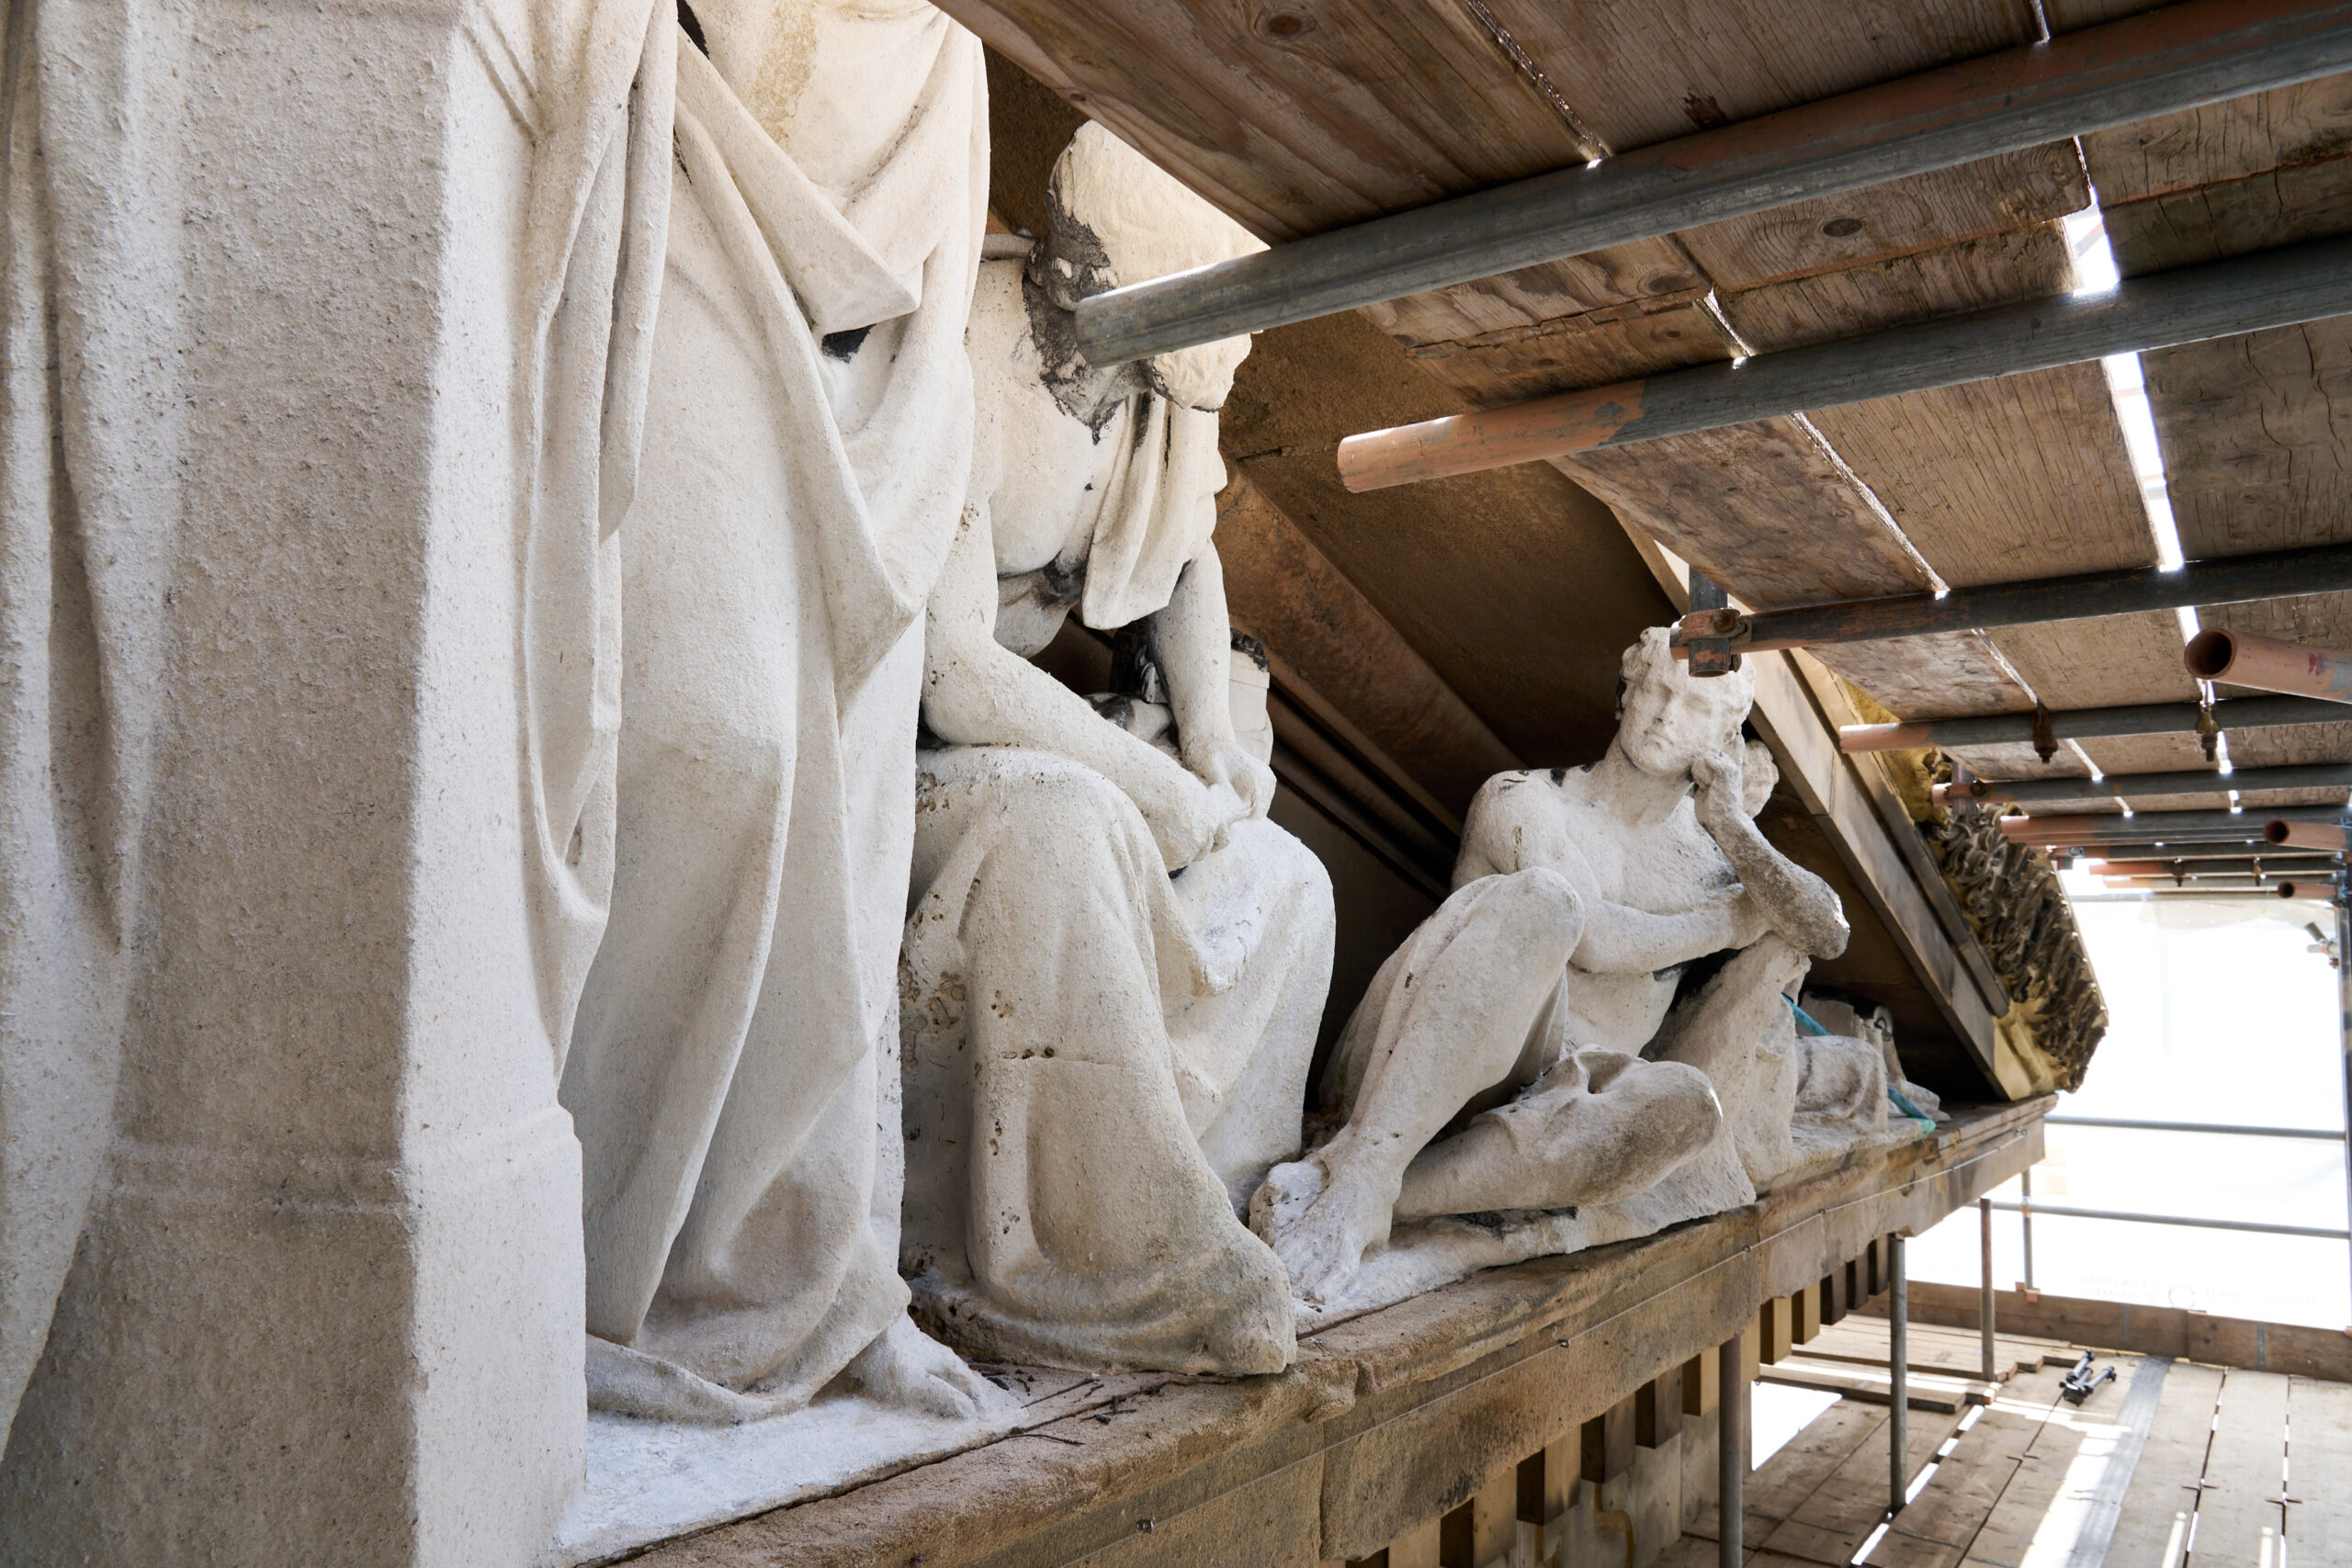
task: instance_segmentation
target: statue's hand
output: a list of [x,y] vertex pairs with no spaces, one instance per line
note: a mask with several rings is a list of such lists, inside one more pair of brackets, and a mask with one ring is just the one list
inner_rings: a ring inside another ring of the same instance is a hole
[[1747,897],[1744,885],[1734,883],[1716,896],[1714,910],[1726,933],[1724,947],[1733,950],[1742,950],[1754,944],[1771,928],[1754,899]]
[[1701,755],[1692,761],[1691,774],[1696,788],[1694,810],[1700,824],[1714,836],[1747,820],[1743,807],[1743,764],[1737,753],[1716,751]]
[[1217,744],[1193,764],[1195,773],[1213,786],[1221,784],[1229,788],[1243,805],[1247,817],[1261,819],[1267,817],[1277,784],[1272,770],[1237,745],[1228,742]]
[[1166,866],[1171,872],[1192,863],[1216,844],[1226,826],[1242,813],[1238,798],[1230,789],[1214,790],[1181,765],[1160,759],[1161,765],[1152,766],[1130,784],[1130,794],[1152,834]]

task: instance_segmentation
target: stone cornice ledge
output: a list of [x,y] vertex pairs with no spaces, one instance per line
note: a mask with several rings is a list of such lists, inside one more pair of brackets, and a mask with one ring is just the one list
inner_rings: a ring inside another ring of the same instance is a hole
[[677,1568],[858,1563],[929,1567],[1064,1563],[1139,1534],[1177,1528],[1186,1517],[1249,1537],[1248,1557],[1277,1550],[1267,1530],[1299,1529],[1306,1560],[1367,1556],[1408,1528],[1461,1502],[1497,1469],[1560,1438],[1656,1375],[1737,1333],[1765,1299],[1803,1290],[1890,1231],[1918,1232],[2021,1170],[2041,1154],[2041,1122],[2054,1096],[2001,1106],[1956,1110],[1954,1122],[1913,1144],[1863,1149],[1842,1165],[1766,1194],[1755,1204],[1641,1239],[1494,1269],[1320,1331],[1301,1344],[1298,1363],[1282,1375],[1229,1382],[1171,1377],[1136,1395],[1134,1378],[1111,1379],[1102,1396],[1036,1428],[882,1480],[651,1547],[630,1561]]

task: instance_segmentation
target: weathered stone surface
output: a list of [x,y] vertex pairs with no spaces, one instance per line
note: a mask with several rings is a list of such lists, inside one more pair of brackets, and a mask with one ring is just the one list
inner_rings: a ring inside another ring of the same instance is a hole
[[[1694,678],[1656,627],[1624,654],[1621,729],[1601,760],[1581,768],[1497,774],[1473,800],[1451,897],[1382,967],[1341,1036],[1321,1091],[1339,1129],[1301,1160],[1277,1167],[1251,1201],[1251,1224],[1285,1260],[1308,1324],[1385,1304],[1472,1269],[1622,1239],[1747,1202],[1757,1190],[1886,1126],[1885,1083],[1875,1044],[1831,1038],[1800,1048],[1792,1001],[1813,957],[1842,953],[1849,932],[1835,893],[1766,842],[1752,822],[1779,776],[1764,746],[1740,739],[1754,694],[1747,673]],[[1713,974],[1686,986],[1685,967],[1728,953]]]

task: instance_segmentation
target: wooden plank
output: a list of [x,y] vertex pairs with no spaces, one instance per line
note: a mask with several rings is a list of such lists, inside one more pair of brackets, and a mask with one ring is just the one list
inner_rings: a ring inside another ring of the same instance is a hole
[[[1747,1478],[1743,1492],[1745,1527],[1743,1540],[1752,1546],[1758,1544],[1855,1454],[1871,1448],[1872,1438],[1884,1427],[1885,1410],[1842,1400],[1817,1417]],[[1717,1540],[1717,1510],[1713,1506],[1702,1511],[1687,1529],[1687,1535]],[[1883,1473],[1884,1463],[1883,1438],[1878,1438],[1876,1462]]]
[[1553,331],[1603,310],[1690,291],[1699,280],[1693,262],[1671,237],[1661,237],[1364,307],[1360,313],[1408,347],[1426,347],[1479,339],[1492,333],[1551,327]]
[[1590,153],[1567,120],[1500,50],[1466,7],[1335,0],[1293,10],[1245,6],[1235,0],[1193,4],[1057,4],[1051,0],[950,0],[949,12],[1031,75],[1096,118],[1265,239],[1288,238],[1581,162]]
[[2053,223],[2001,231],[1792,280],[1727,291],[1720,301],[1726,319],[1752,348],[1766,353],[1825,343],[1930,317],[2064,292],[2072,284],[2072,260],[2062,234]]
[[1813,421],[1858,476],[1883,502],[1912,543],[1949,584],[1963,587],[2155,565],[2155,547],[2101,368],[2092,362],[1818,412]]
[[2290,1382],[2290,1492],[2303,1501],[2289,1507],[2287,1520],[2288,1561],[2295,1564],[2352,1563],[2352,1385],[2294,1377]]
[[2338,75],[2230,99],[2085,136],[2080,141],[2104,205],[2110,207],[2287,167],[2312,164],[2352,154],[2352,75]]
[[1566,321],[1487,334],[1483,342],[1417,350],[1415,358],[1432,374],[1487,408],[1513,403],[1569,389],[1606,385],[1669,369],[1728,361],[1738,352],[1705,308],[1683,295],[1675,295],[1658,308],[1618,307]]
[[1860,0],[1840,8],[1836,26],[1823,26],[1821,13],[1800,0],[1657,0],[1639,6],[1555,6],[1538,0],[1486,0],[1486,6],[1609,149],[1620,152],[2030,41],[2036,34],[2026,0],[1936,0],[1924,6],[1901,0]]
[[2060,1371],[2053,1368],[2018,1376],[1995,1409],[2011,1409],[2032,1427],[2015,1470],[1996,1503],[1969,1543],[1967,1562],[2014,1565],[2047,1554],[2052,1562],[2064,1562],[2075,1538],[2069,1533],[2064,1541],[2042,1539],[2064,1495],[2088,1478],[2074,1472],[2074,1464],[2090,1432],[2111,1429],[2110,1416],[2121,1400],[2111,1399],[2108,1412],[2087,1416],[2070,1411],[2059,1402]]
[[1872,1554],[1874,1568],[1907,1563],[1959,1562],[1999,1504],[2040,1432],[2054,1393],[2054,1381],[2035,1400],[2014,1392],[1984,1412],[1967,1432],[1958,1434],[1952,1451],[1895,1521],[1889,1539],[1894,1549]]
[[2183,548],[2191,558],[2333,542],[2352,535],[2352,446],[2339,423],[2352,405],[2352,320],[2336,319],[2159,351],[2142,356]]
[[[2088,183],[2073,142],[2059,141],[1831,197],[1810,199],[1679,232],[1680,244],[1722,288],[1738,291],[1826,274],[1842,275],[2025,229],[2078,210],[2089,203]],[[2063,261],[2050,288],[2017,288],[1987,291],[1982,304],[2064,289]],[[2008,247],[1993,247],[1981,254],[1997,257],[2014,254]]]
[[1899,716],[1931,711],[1939,703],[1951,703],[1953,715],[2030,713],[2034,696],[1984,633],[1970,631],[1826,647],[1804,650]]
[[1801,421],[1781,419],[1660,440],[1635,447],[1582,453],[1554,465],[1659,542],[1727,585],[1743,602],[1758,608],[1928,590],[1931,581],[1888,522],[1857,489],[1831,450]]
[[[1834,1393],[1865,1403],[1880,1404],[1891,1404],[1890,1380],[1886,1372],[1853,1366],[1825,1365],[1791,1359],[1767,1368],[1760,1382]],[[1907,1408],[1956,1416],[1971,1403],[1983,1403],[1990,1396],[1985,1386],[1953,1380],[1907,1377],[1905,1393]]]
[[2220,1369],[2177,1361],[2168,1375],[2109,1549],[2109,1561],[2122,1568],[2179,1568],[2187,1548],[2189,1519],[2198,1495],[2189,1485],[2201,1477],[2222,1376]]
[[2002,628],[1989,636],[2025,681],[2052,708],[2117,705],[2126,702],[2197,701],[2197,683],[2181,664],[2182,639],[2177,615],[2165,610],[2077,621]]
[[[1826,1563],[1849,1562],[1860,1543],[1883,1517],[1887,1504],[1888,1458],[1883,1437],[1857,1449],[1778,1527],[1758,1543],[1765,1549]],[[1954,1418],[1915,1410],[1906,1425],[1905,1450],[1908,1474],[1917,1475],[1956,1428]]]
[[2280,246],[2352,229],[2352,161],[2340,158],[2325,163],[2289,168],[2129,204],[2107,211],[2105,224],[2120,268],[2130,276]]
[[2289,1379],[2278,1374],[2231,1369],[2225,1375],[2219,1399],[2219,1414],[2204,1479],[2211,1483],[2199,1506],[2192,1560],[2208,1562],[2278,1562],[2282,1506],[2270,1500],[2280,1493],[2284,1470]]
[[1439,814],[1460,813],[1488,775],[1524,765],[1356,586],[1245,473],[1236,473],[1217,499],[1216,541],[1224,570],[1230,618],[1238,628],[1258,637],[1283,668],[1281,684],[1307,703],[1322,698],[1360,732],[1371,750],[1396,761]]
[[1470,1518],[1463,1551],[1458,1553],[1461,1568],[1487,1568],[1508,1556],[1515,1538],[1518,1483],[1515,1469],[1506,1469],[1488,1481],[1469,1503]]

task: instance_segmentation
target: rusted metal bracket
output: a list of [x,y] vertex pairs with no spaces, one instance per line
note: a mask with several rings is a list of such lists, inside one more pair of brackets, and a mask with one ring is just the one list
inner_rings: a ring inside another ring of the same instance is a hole
[[1740,669],[1741,656],[1733,650],[1733,637],[1744,621],[1738,612],[1730,608],[1726,591],[1694,566],[1689,573],[1689,612],[1681,621],[1681,635],[1689,652],[1690,673],[1694,677],[1720,677]]

